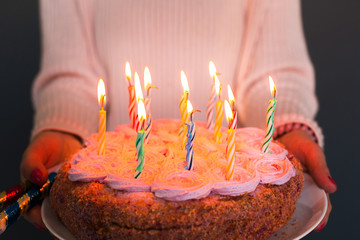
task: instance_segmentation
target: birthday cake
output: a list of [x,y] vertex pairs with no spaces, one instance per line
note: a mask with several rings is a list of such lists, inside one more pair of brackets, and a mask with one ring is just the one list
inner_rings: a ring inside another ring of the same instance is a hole
[[153,124],[148,143],[144,144],[145,154],[144,169],[138,178],[133,177],[137,166],[135,141],[137,133],[128,125],[118,126],[115,131],[106,133],[105,153],[102,157],[97,154],[98,134],[94,134],[87,139],[86,146],[72,157],[60,170],[50,192],[50,203],[62,222],[77,239],[252,239],[266,239],[286,224],[295,210],[296,202],[301,192],[303,184],[303,174],[299,162],[281,146],[271,141],[268,153],[263,153],[260,147],[266,132],[255,128],[247,128],[237,129],[235,133],[235,169],[232,181],[226,179],[227,162],[225,153],[226,145],[226,129],[222,130],[221,144],[214,142],[214,132],[207,130],[204,123],[196,122],[196,134],[193,147],[193,171],[186,170],[186,151],[181,149],[179,134],[180,120],[156,120]]

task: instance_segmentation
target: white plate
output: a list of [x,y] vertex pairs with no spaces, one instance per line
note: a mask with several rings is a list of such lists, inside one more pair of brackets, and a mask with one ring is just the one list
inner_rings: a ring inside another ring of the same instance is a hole
[[[300,239],[312,231],[320,222],[326,213],[327,207],[327,200],[325,192],[317,187],[317,186],[308,174],[304,174],[305,178],[303,191],[297,203],[296,211],[286,226],[274,233],[270,240]],[[61,240],[75,240],[75,237],[66,228],[58,218],[55,212],[50,207],[48,197],[43,202],[41,209],[41,215],[46,226],[52,234]]]

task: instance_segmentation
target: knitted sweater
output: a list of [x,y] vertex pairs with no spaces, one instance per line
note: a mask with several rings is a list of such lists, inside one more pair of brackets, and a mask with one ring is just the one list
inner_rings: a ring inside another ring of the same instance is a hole
[[180,118],[178,103],[182,90],[179,71],[184,70],[188,78],[190,89],[190,99],[194,108],[202,110],[202,114],[197,114],[196,119],[206,121],[206,106],[209,98],[212,81],[209,75],[208,65],[210,60],[215,63],[223,89],[222,99],[226,97],[226,85],[230,83],[234,92],[240,126],[254,126],[264,128],[267,105],[271,97],[268,82],[268,75],[273,76],[277,89],[277,105],[275,115],[276,134],[285,131],[287,123],[296,123],[308,126],[315,134],[319,143],[323,145],[323,136],[314,119],[318,106],[315,94],[314,73],[307,51],[303,34],[299,1],[227,0],[154,0],[150,1],[134,0],[54,0],[50,1],[42,0],[41,5],[42,51],[41,69],[33,85],[33,100],[35,111],[35,118],[32,136],[46,129],[53,129],[70,132],[84,138],[97,130],[99,105],[97,101],[97,82],[100,76],[104,79],[107,91],[106,108],[108,113],[107,130],[112,130],[116,125],[130,122],[128,114],[128,85],[125,75],[125,62],[130,61],[132,70],[137,71],[142,79],[145,66],[149,67],[154,85],[160,88],[151,92],[151,111],[153,119],[166,118]]

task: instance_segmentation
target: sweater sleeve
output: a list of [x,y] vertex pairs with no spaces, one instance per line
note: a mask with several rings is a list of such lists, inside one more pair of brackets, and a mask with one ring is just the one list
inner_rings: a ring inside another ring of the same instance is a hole
[[40,3],[42,38],[42,50],[41,69],[33,84],[32,95],[35,112],[34,127],[32,131],[32,137],[44,130],[50,129],[64,131],[77,135],[83,138],[96,130],[98,105],[97,100],[97,81],[101,72],[99,63],[96,60],[94,48],[90,30],[90,6],[87,6],[84,1],[42,0]]
[[[236,97],[240,120],[244,126],[256,126],[264,128],[266,115],[267,104],[271,97],[268,80],[270,74],[274,80],[277,90],[277,104],[275,112],[275,125],[283,125],[289,122],[300,122],[310,126],[314,131],[316,137],[322,141],[323,137],[320,129],[314,120],[318,107],[318,103],[315,94],[315,85],[313,68],[309,58],[303,34],[300,5],[299,1],[278,0],[269,2],[267,8],[260,14],[256,5],[261,3],[255,1],[250,4],[247,28],[245,35],[246,40],[243,49],[243,57],[241,58],[239,79],[243,83],[237,87]],[[253,17],[257,14],[261,15],[261,17]]]

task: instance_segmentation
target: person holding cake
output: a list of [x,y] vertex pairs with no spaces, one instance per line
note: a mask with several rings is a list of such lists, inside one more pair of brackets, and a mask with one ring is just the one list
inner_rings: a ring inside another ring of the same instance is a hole
[[[153,119],[179,118],[178,101],[181,92],[180,71],[184,70],[189,78],[191,103],[203,112],[197,116],[197,120],[206,121],[205,111],[210,92],[211,84],[207,67],[210,60],[214,61],[222,79],[232,85],[235,95],[239,126],[265,128],[265,112],[269,98],[267,75],[272,74],[278,90],[274,138],[280,142],[302,163],[304,170],[309,172],[317,184],[328,193],[336,192],[337,187],[330,174],[322,148],[324,144],[321,129],[314,120],[318,108],[315,93],[314,73],[307,51],[303,34],[299,1],[192,1],[95,1],[40,1],[42,34],[42,56],[41,69],[33,84],[33,100],[35,111],[35,118],[31,141],[23,156],[20,168],[22,177],[40,185],[47,179],[47,169],[69,158],[82,147],[85,139],[97,130],[97,113],[99,109],[96,93],[97,80],[102,76],[107,87],[106,108],[108,112],[108,131],[114,130],[117,125],[129,123],[127,108],[128,101],[127,84],[124,69],[125,62],[130,61],[132,68],[140,72],[149,65],[154,83],[159,89],[152,93],[151,111]],[[27,215],[27,219],[39,228],[45,228],[37,205]],[[330,199],[325,217],[315,230],[320,231],[327,223],[331,209]]]

